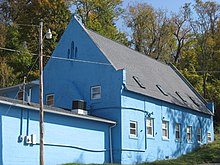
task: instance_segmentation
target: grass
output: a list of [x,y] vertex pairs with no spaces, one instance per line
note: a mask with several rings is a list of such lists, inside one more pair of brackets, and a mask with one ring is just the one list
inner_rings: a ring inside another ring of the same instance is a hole
[[171,160],[167,160],[157,161],[149,163],[143,163],[140,165],[192,165],[208,163],[220,163],[220,136],[218,136],[213,143],[205,145],[188,154],[182,156],[176,159]]
[[[218,134],[215,135],[215,140],[214,142],[203,146],[188,154],[182,156],[176,159],[169,160],[165,160],[157,161],[149,163],[142,163],[138,165],[192,165],[208,163],[220,163],[220,130],[219,128]],[[72,163],[67,164],[63,164],[66,165],[80,165],[75,163],[74,163]]]

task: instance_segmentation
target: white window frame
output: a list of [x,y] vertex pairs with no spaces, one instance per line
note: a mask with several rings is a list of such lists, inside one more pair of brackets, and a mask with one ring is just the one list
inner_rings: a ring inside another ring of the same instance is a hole
[[169,122],[165,120],[162,120],[162,138],[164,139],[168,139],[169,137]]
[[198,143],[201,143],[202,142],[202,138],[201,133],[202,132],[200,127],[199,129],[198,127],[197,132],[197,137]]
[[207,142],[210,143],[212,142],[212,137],[211,132],[207,132]]
[[100,86],[95,86],[91,87],[91,100],[94,100],[101,99],[101,86],[99,85]]
[[176,140],[180,141],[181,137],[181,124],[180,123],[176,123],[175,126],[175,136]]
[[187,141],[188,143],[192,142],[192,126],[187,126]]
[[146,119],[147,136],[152,136],[153,138],[154,134],[154,119],[149,117]]
[[[137,138],[138,137],[137,130],[137,125],[138,125],[137,121],[130,121],[129,126],[129,133],[131,138]],[[133,125],[135,126],[132,126]]]
[[[56,95],[52,94],[47,94],[46,97],[46,105],[51,106],[55,105],[54,104],[54,96]],[[53,97],[52,98],[50,101],[49,97]]]

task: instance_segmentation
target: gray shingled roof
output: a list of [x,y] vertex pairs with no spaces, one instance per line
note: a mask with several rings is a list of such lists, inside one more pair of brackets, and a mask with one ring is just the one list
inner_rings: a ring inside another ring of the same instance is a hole
[[[102,36],[90,30],[86,31],[94,42],[99,48],[116,70],[122,69],[126,69],[126,86],[127,90],[142,94],[151,97],[171,103],[188,108],[201,112],[209,114],[212,114],[206,106],[206,102],[195,90],[187,81],[178,71],[178,70],[171,66],[157,61],[132,49],[118,43]],[[156,85],[160,85],[163,91],[168,94],[166,97]],[[134,80],[133,76],[137,76],[138,80]],[[136,81],[140,80],[141,84]]]

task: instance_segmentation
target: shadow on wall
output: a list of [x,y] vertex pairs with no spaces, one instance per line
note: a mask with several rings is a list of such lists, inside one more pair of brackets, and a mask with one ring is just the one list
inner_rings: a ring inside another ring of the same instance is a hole
[[[194,111],[195,112],[186,109],[176,110],[174,106],[171,110],[171,108],[167,108],[167,112],[169,112],[166,114],[169,119],[173,119],[173,120],[170,124],[170,125],[172,128],[172,133],[175,137],[176,132],[175,123],[181,123],[180,135],[181,139],[178,141],[176,141],[176,149],[172,152],[172,156],[170,157],[177,157],[183,154],[190,152],[200,145],[198,142],[198,128],[201,128],[202,130],[201,134],[202,136],[202,144],[206,143],[206,135],[211,123],[211,117],[207,115],[200,113],[198,117],[198,112]],[[187,126],[192,126],[192,141],[190,142],[187,141]]]

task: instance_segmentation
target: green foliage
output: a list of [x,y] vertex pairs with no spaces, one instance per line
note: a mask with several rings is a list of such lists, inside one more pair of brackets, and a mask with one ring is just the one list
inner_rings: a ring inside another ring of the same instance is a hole
[[131,41],[136,50],[154,58],[158,60],[163,61],[170,62],[171,59],[172,49],[175,45],[175,42],[171,29],[172,24],[168,21],[166,12],[162,10],[156,10],[151,6],[146,3],[140,3],[133,6],[129,6],[125,15],[124,18],[127,26],[132,29],[133,32],[132,37],[132,41]]
[[[188,154],[182,156],[176,159],[165,160],[157,161],[149,163],[143,163],[137,165],[194,165],[206,163],[219,163],[220,161],[220,153],[219,155],[220,148],[220,135],[218,134],[216,134],[215,141],[212,143],[205,145],[204,145],[192,152]],[[79,165],[81,164],[73,163],[70,163],[66,164],[62,164],[65,165]],[[220,132],[220,130],[218,127],[218,131]]]
[[106,37],[111,39],[122,43],[128,46],[128,42],[125,33],[119,32],[116,27],[114,23],[114,21],[118,19],[118,17],[123,11],[121,7],[120,6],[122,2],[121,0],[72,0],[72,2],[76,7],[76,9],[75,14],[79,16],[81,20],[85,27],[89,29],[93,30]]
[[140,165],[144,165],[165,165],[193,165],[207,163],[219,163],[220,161],[220,153],[219,155],[220,147],[220,139],[219,134],[217,137],[216,135],[216,139],[213,143],[205,145],[204,145],[191,153],[184,155],[179,158],[171,160],[155,161],[157,162],[148,163],[144,163]]
[[[23,76],[29,76],[28,81],[38,78],[38,67],[37,56],[30,55],[31,53],[38,54],[39,48],[38,41],[39,43],[39,23],[41,19],[44,23],[43,35],[45,34],[49,27],[52,30],[53,36],[52,40],[44,40],[44,55],[50,56],[70,20],[71,16],[69,9],[69,1],[62,0],[58,1],[50,0],[41,0],[43,1],[35,0],[31,1],[21,0],[18,1],[14,0],[5,0],[0,3],[1,20],[0,29],[4,27],[6,29],[4,33],[0,32],[0,44],[4,47],[20,51],[18,54],[18,52],[0,51],[0,56],[4,57],[5,63],[13,70],[13,74],[16,80],[9,84],[14,84],[19,83],[23,81]],[[23,47],[25,41],[27,48]],[[31,67],[33,70],[29,71]]]
[[5,87],[9,86],[13,84],[14,77],[13,73],[13,69],[9,66],[8,65],[5,61],[4,58],[1,57],[0,60],[0,87]]

